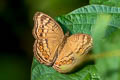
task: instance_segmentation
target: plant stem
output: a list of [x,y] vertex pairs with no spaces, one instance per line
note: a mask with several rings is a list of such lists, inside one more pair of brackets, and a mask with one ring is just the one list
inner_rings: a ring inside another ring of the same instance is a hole
[[117,51],[106,52],[97,54],[87,55],[84,59],[84,61],[89,61],[99,59],[112,57],[120,57],[120,50],[115,50]]

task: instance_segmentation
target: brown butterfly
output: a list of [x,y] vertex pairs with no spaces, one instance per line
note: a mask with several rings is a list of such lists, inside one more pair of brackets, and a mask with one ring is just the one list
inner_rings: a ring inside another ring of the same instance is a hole
[[61,73],[66,73],[72,71],[75,67],[79,65],[81,61],[81,59],[92,47],[92,39],[90,35],[86,34],[74,34],[69,37],[66,35],[64,35],[63,31],[59,24],[53,19],[49,16],[43,13],[39,12],[37,12],[34,17],[34,22],[33,35],[35,39],[36,39],[33,47],[34,55],[39,62],[46,65],[51,66],[53,66],[54,69]]

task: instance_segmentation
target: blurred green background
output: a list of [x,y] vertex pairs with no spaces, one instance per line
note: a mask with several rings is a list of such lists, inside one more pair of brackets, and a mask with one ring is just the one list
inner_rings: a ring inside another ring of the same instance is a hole
[[33,16],[35,12],[39,11],[44,12],[53,17],[53,18],[60,15],[63,15],[72,11],[73,10],[89,4],[89,1],[87,0],[0,0],[0,80],[30,80],[31,71],[31,67],[33,55],[33,51],[32,49],[34,41],[34,39],[32,35],[33,21]]

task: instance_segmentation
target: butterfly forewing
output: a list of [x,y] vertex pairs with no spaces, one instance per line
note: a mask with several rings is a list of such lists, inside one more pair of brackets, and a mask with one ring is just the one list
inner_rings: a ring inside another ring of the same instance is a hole
[[57,22],[47,15],[43,13],[39,12],[37,12],[34,17],[33,20],[34,18],[34,22],[33,35],[36,40],[34,44],[34,54],[35,56],[40,62],[41,63],[48,65],[52,65],[55,59],[57,54],[57,50],[59,46],[62,42],[64,37],[64,34],[61,28]]
[[59,55],[58,56],[58,57],[55,62],[53,66],[53,68],[57,70],[58,72],[65,73],[69,72],[75,69],[74,68],[79,65],[82,59],[85,54],[86,53],[91,49],[92,45],[92,39],[89,35],[85,34],[75,34],[71,36],[67,39],[67,41],[64,46]]

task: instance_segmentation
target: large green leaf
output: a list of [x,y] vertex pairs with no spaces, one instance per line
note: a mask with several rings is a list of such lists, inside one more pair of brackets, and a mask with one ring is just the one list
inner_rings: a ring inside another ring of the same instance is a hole
[[90,4],[97,4],[104,5],[113,6],[120,7],[120,0],[90,0]]
[[64,80],[62,79],[67,80],[88,80],[95,79],[99,80],[99,75],[98,77],[97,71],[94,65],[89,65],[85,67],[81,70],[78,71],[74,73],[68,74],[62,74],[58,72],[55,71],[52,67],[48,67],[39,63],[34,57],[33,61],[32,70],[32,80],[57,80],[55,79],[60,80]]
[[[56,18],[57,21],[61,26],[64,31],[65,32],[69,31],[71,34],[80,33],[85,33],[89,34],[93,36],[95,34],[93,28],[94,30],[94,25],[96,24],[96,20],[98,15],[107,14],[109,14],[111,16],[111,20],[108,25],[107,30],[105,32],[105,36],[109,37],[112,33],[113,32],[120,28],[120,22],[119,24],[120,18],[120,8],[115,7],[111,7],[102,5],[90,5],[88,6],[87,6],[77,9],[70,13],[66,15],[60,16]],[[39,63],[35,58],[33,58],[32,73],[31,77],[32,79],[33,80],[63,80],[61,79],[68,80],[99,80],[101,79],[98,73],[101,73],[100,70],[99,66],[96,66],[102,63],[97,61],[96,60],[96,64],[87,63],[84,67],[79,69],[75,72],[68,74],[62,74],[55,71],[52,67],[48,67],[44,65]],[[101,74],[101,77],[105,77],[107,76],[102,76]],[[105,69],[104,65],[102,68]],[[102,64],[105,65],[106,65],[106,63]],[[102,22],[103,21],[99,22],[102,23]],[[113,62],[109,63],[112,64],[112,63]]]

